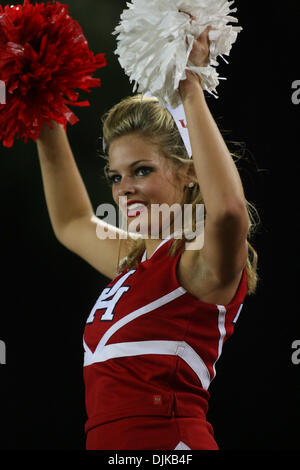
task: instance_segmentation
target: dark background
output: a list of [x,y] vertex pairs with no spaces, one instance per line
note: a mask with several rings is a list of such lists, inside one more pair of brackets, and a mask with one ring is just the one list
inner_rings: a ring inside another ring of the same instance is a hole
[[[300,14],[299,1],[287,2],[281,7],[272,2],[259,3],[236,1],[238,22],[244,28],[232,50],[228,65],[220,61],[220,75],[228,78],[218,86],[219,100],[207,95],[209,106],[221,129],[231,131],[227,140],[245,142],[247,150],[240,168],[247,199],[255,205],[261,217],[261,224],[253,242],[259,256],[259,274],[261,278],[256,295],[247,298],[233,338],[225,345],[223,355],[217,366],[217,375],[210,388],[211,396],[209,418],[214,427],[216,440],[222,450],[299,450],[300,393],[300,366],[292,363],[292,341],[300,339],[298,293],[299,289],[298,222],[299,154],[298,142],[300,107],[292,103],[292,81],[300,80],[299,65],[300,47],[298,29]],[[85,447],[84,425],[85,419],[82,367],[83,360],[82,337],[86,319],[107,280],[79,258],[62,247],[55,238],[49,220],[44,198],[36,146],[33,140],[26,145],[20,140],[10,149],[0,146],[1,204],[1,275],[0,340],[5,341],[7,350],[6,365],[0,365],[0,450],[77,450]],[[122,98],[132,93],[132,88],[114,53],[116,42],[112,33],[126,4],[125,0],[74,0],[62,2],[69,6],[70,15],[79,22],[94,53],[105,52],[109,65],[93,74],[102,80],[102,86],[79,96],[90,101],[91,107],[73,109],[81,122],[68,127],[68,136],[79,168],[95,209],[103,202],[111,202],[110,193],[102,178],[103,162],[97,154],[101,132],[100,119],[103,113]]]

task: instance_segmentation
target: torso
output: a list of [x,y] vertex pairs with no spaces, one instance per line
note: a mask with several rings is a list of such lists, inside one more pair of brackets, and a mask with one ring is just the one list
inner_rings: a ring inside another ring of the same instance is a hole
[[[216,373],[215,365],[222,352],[223,343],[233,334],[236,320],[239,315],[245,295],[245,281],[241,286],[233,304],[228,305],[234,295],[235,285],[231,291],[218,287],[203,263],[199,262],[199,251],[176,253],[174,258],[168,257],[171,244],[166,242],[146,259],[145,251],[139,264],[130,270],[125,270],[102,291],[87,319],[84,336],[84,375],[88,421],[86,427],[87,431],[108,422],[135,416],[205,416],[209,397],[208,388]],[[176,266],[179,272],[175,278]],[[197,302],[197,298],[206,303]],[[179,287],[179,282],[186,290]]]
[[[198,256],[196,257],[193,251],[185,250],[180,257],[177,269],[177,278],[180,285],[198,299],[203,302],[211,304],[228,305],[234,297],[236,293],[242,277],[242,270],[234,280],[226,285],[221,285],[211,273],[203,260],[199,264],[198,260],[199,260]],[[121,245],[121,251],[122,257],[128,255],[125,247]],[[194,261],[197,258],[197,262]]]
[[213,276],[205,265],[204,261],[200,263],[200,264],[200,269],[198,265],[199,263],[195,263],[195,258],[191,251],[184,251],[179,261],[177,269],[177,277],[180,284],[189,292],[201,301],[208,303],[222,305],[228,305],[234,297],[236,293],[242,277],[242,272],[232,281],[227,285],[222,285]]

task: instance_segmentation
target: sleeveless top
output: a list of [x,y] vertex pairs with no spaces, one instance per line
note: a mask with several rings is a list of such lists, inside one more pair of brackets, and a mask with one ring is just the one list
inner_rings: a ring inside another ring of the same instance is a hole
[[92,428],[110,421],[132,416],[180,416],[205,418],[208,408],[209,393],[208,388],[216,374],[215,365],[221,354],[224,342],[233,334],[235,323],[240,313],[247,290],[246,268],[244,269],[238,289],[232,301],[227,305],[210,304],[201,301],[184,289],[177,280],[176,268],[181,255],[181,249],[172,259],[168,252],[173,240],[169,238],[163,241],[147,261],[145,253],[136,268],[130,270],[126,269],[112,281],[108,285],[102,292],[91,311],[86,324],[84,334],[84,374],[86,409],[88,418],[85,427],[86,433]]

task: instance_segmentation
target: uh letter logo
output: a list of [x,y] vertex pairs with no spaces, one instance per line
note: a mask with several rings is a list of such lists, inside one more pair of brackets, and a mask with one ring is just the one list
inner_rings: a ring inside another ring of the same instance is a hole
[[112,321],[115,313],[114,310],[121,297],[130,289],[130,286],[125,286],[123,285],[126,281],[137,270],[131,270],[123,276],[111,287],[105,288],[98,299],[89,316],[87,320],[87,324],[93,323],[95,315],[98,310],[103,310],[104,312],[100,320],[103,321]]

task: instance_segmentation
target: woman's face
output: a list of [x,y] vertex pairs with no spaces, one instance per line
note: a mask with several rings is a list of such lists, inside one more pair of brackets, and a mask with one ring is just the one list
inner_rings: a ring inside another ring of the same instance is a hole
[[[136,227],[136,232],[144,234],[157,233],[158,227],[161,233],[162,222],[166,217],[167,209],[174,204],[181,205],[185,183],[178,178],[175,168],[170,161],[161,154],[158,148],[146,139],[135,134],[129,134],[114,140],[110,146],[109,153],[109,169],[108,173],[112,186],[112,194],[115,202],[126,216],[129,226],[129,231],[135,231],[131,227]],[[164,215],[157,218],[157,205],[166,204]]]

